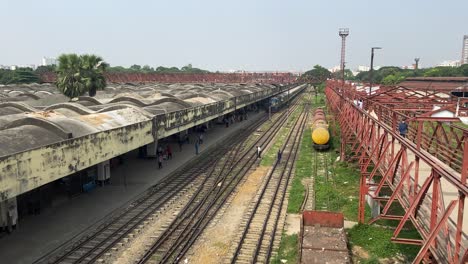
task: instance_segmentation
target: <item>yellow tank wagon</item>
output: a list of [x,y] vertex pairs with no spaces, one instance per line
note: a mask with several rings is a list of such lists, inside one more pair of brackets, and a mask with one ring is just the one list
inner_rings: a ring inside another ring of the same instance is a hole
[[311,126],[313,147],[318,150],[322,150],[330,148],[329,147],[330,134],[329,132],[328,125],[325,114],[324,110],[320,108],[317,108],[314,112],[313,117],[313,121],[312,126]]

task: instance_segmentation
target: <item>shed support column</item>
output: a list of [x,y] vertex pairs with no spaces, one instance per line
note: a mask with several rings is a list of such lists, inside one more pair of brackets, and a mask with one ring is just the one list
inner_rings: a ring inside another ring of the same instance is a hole
[[147,145],[146,146],[146,157],[156,158],[157,157],[157,153],[158,143],[159,142],[155,141]]
[[17,202],[16,197],[9,199],[5,201],[0,202],[0,226],[2,230],[6,230],[10,232],[16,227],[18,220]]
[[110,161],[108,160],[97,164],[97,179],[101,185],[102,185],[109,182],[110,180]]

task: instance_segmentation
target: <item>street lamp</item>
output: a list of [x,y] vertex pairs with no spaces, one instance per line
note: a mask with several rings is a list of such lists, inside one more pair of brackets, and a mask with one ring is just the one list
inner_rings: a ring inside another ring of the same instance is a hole
[[372,47],[371,50],[371,58],[370,71],[369,76],[370,82],[369,93],[369,97],[371,96],[372,86],[373,81],[372,77],[373,73],[373,67],[374,51],[376,49],[382,49],[382,47]]

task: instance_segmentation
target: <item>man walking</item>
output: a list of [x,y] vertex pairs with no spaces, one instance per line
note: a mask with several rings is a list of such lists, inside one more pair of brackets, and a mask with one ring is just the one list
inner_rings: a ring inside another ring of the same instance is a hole
[[261,151],[262,151],[260,146],[257,146],[257,158],[261,158]]
[[404,121],[406,120],[403,120],[399,123],[398,128],[399,132],[402,137],[406,138],[406,135],[408,131],[408,124]]
[[197,156],[199,153],[199,143],[197,140],[195,143],[195,150]]
[[161,153],[159,156],[158,154],[158,168],[161,169],[162,168],[162,164],[163,158]]
[[282,154],[281,149],[279,149],[277,155],[277,162],[278,164],[281,160]]

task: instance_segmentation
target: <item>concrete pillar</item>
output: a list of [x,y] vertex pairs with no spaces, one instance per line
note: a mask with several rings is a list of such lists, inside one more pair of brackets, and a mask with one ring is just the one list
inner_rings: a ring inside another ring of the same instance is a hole
[[[371,196],[367,195],[366,196],[366,200],[370,208],[371,212],[371,217],[374,218],[380,215],[380,204],[379,202],[374,200]],[[369,194],[372,194],[370,195],[375,196],[375,191],[377,188],[377,186],[370,186],[369,189]],[[374,182],[372,179],[371,183],[373,184]],[[370,181],[366,180],[367,183],[370,183],[368,182]]]
[[0,226],[1,228],[6,230],[9,232],[11,232],[18,222],[18,217],[17,204],[16,197],[14,197],[2,202],[0,202]]
[[159,142],[155,141],[151,143],[150,142],[147,146],[146,144],[146,157],[156,158],[157,157],[157,153],[158,143]]
[[97,165],[97,180],[102,183],[108,182],[110,179],[110,161],[108,160],[103,162],[102,162]]

